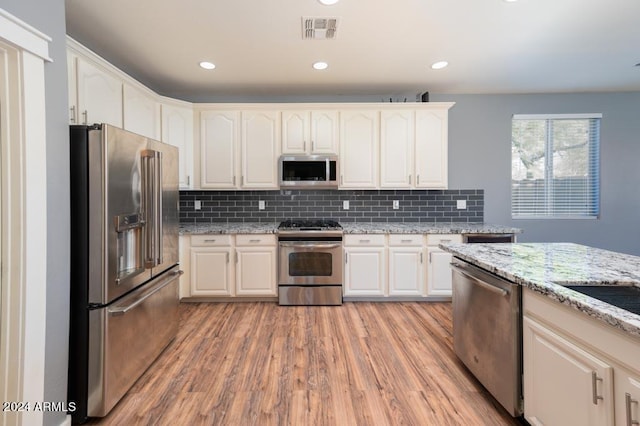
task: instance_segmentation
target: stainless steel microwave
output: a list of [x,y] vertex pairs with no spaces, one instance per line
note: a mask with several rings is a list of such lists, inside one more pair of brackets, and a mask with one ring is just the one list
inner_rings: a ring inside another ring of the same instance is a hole
[[281,188],[311,189],[334,188],[338,188],[338,177],[339,173],[338,160],[337,156],[325,155],[310,155],[298,156],[282,155],[279,161],[279,181]]

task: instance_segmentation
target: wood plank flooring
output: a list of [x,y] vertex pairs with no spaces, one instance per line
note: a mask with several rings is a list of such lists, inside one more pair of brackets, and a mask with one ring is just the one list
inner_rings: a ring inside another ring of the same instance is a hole
[[358,302],[335,307],[281,307],[274,303],[182,303],[179,335],[105,419],[93,419],[90,424],[113,425],[446,425],[518,425],[480,385],[452,352],[451,303],[370,303]]

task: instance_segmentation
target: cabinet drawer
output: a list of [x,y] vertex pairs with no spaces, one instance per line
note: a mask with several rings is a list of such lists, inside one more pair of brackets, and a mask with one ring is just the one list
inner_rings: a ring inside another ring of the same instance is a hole
[[385,246],[385,234],[353,234],[351,235],[344,235],[344,241],[345,245],[352,246]]
[[211,234],[209,235],[191,235],[191,246],[197,247],[198,246],[231,246],[232,237],[231,235],[223,234]]
[[427,245],[437,245],[441,243],[463,243],[462,234],[427,234]]
[[389,246],[423,246],[423,235],[419,234],[390,234],[389,237]]
[[276,236],[273,234],[240,234],[236,236],[236,246],[251,246],[262,245],[260,246],[269,245],[276,245]]

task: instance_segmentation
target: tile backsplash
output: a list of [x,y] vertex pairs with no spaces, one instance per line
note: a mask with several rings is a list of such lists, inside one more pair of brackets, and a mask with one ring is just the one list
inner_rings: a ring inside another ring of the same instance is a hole
[[[180,191],[180,223],[235,222],[271,222],[291,218],[331,218],[346,222],[483,222],[484,206],[484,190],[472,189],[468,190],[285,190],[263,191]],[[458,209],[459,200],[464,200],[465,208]],[[343,201],[349,201],[349,210],[343,209]],[[195,210],[195,200],[200,201],[201,209]],[[264,210],[259,210],[259,201],[264,201],[265,206]],[[398,200],[398,209],[393,208],[393,200]]]

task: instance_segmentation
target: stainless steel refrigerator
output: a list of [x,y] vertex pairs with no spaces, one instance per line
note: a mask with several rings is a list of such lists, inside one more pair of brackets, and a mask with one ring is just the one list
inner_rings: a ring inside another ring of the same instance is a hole
[[178,325],[178,279],[181,273],[178,264],[179,193],[178,188],[178,151],[175,147],[108,125],[70,126],[71,201],[71,268],[69,374],[68,398],[77,408],[71,413],[74,423],[82,423],[89,417],[104,417],[175,337]]

